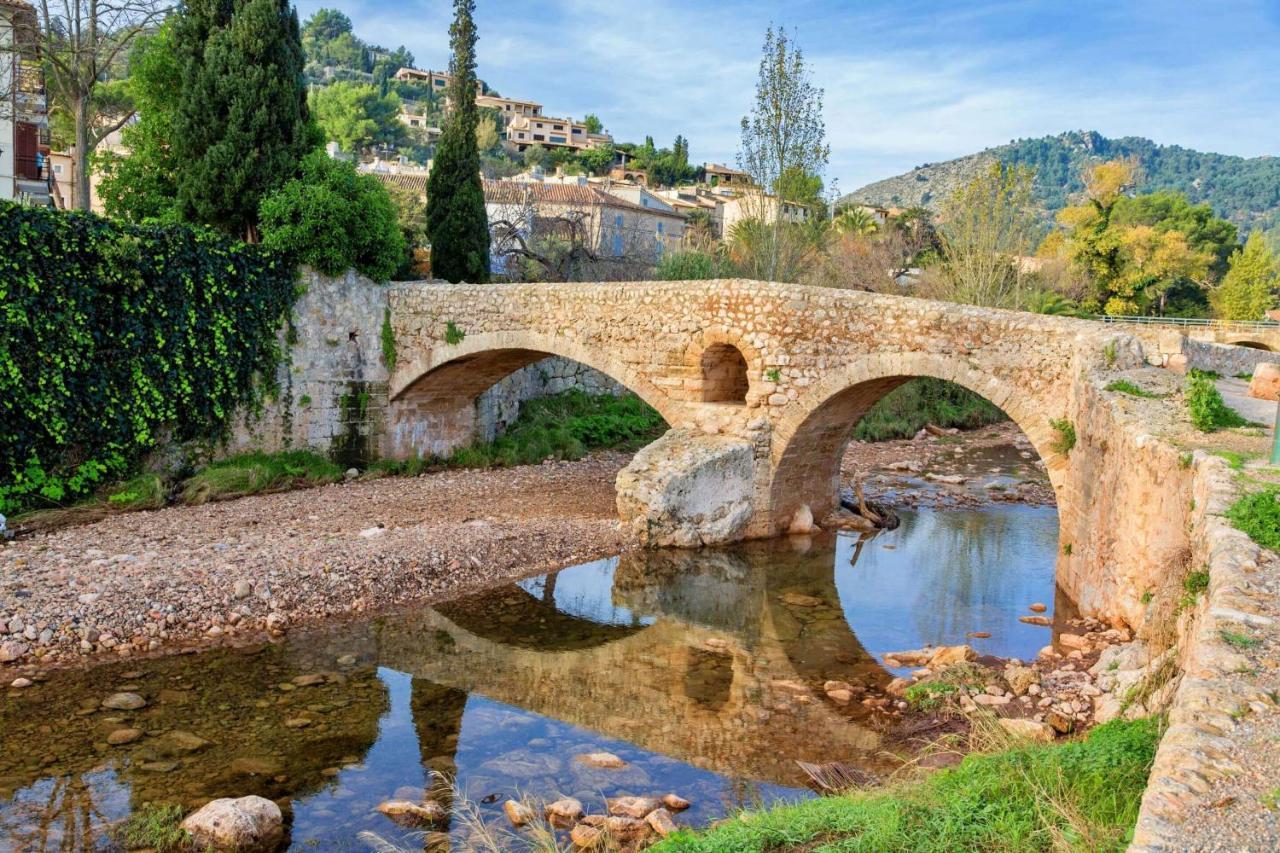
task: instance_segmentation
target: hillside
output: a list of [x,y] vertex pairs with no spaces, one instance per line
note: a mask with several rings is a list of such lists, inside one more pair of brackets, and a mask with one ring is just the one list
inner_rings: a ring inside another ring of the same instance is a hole
[[1170,189],[1184,192],[1194,203],[1209,202],[1217,213],[1247,230],[1272,228],[1280,223],[1280,158],[1270,156],[1251,158],[1201,152],[1174,145],[1165,146],[1140,137],[1109,139],[1091,131],[1078,131],[1036,139],[1024,139],[945,162],[923,165],[905,174],[869,184],[846,195],[841,201],[903,207],[922,206],[933,208],[992,159],[1031,166],[1036,169],[1036,193],[1048,216],[1070,202],[1070,197],[1083,189],[1081,176],[1084,165],[1120,157],[1134,157],[1141,163],[1140,192]]

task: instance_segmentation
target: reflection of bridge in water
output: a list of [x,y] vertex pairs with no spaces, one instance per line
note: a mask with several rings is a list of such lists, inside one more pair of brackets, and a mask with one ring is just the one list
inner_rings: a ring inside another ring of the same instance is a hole
[[[733,553],[639,553],[622,556],[613,571],[610,603],[651,624],[612,625],[566,613],[553,594],[536,595],[515,585],[457,600],[413,618],[383,625],[376,637],[376,657],[386,665],[437,685],[484,696],[616,738],[702,768],[735,776],[794,785],[804,782],[794,760],[872,760],[881,736],[866,725],[867,710],[858,703],[840,706],[823,693],[823,682],[833,679],[880,689],[891,677],[864,650],[845,621],[834,582],[829,550],[785,573],[768,572],[770,546],[752,546]],[[563,594],[572,573],[598,570],[588,566],[560,573],[558,592]]]
[[[387,681],[373,666],[387,667],[412,676],[409,704],[420,766],[452,776],[458,772],[457,750],[470,694],[477,694],[732,778],[798,786],[806,780],[794,761],[847,760],[875,766],[882,736],[868,725],[862,704],[837,705],[821,688],[827,679],[881,688],[891,677],[868,656],[846,623],[834,580],[831,550],[817,547],[811,556],[788,555],[787,571],[769,570],[787,543],[756,543],[728,553],[638,553],[477,594],[415,613],[312,632],[250,654],[223,649],[196,657],[149,660],[128,674],[129,663],[59,676],[59,691],[44,702],[11,702],[0,708],[0,843],[17,838],[15,827],[59,823],[76,813],[75,826],[104,814],[101,794],[83,780],[102,775],[117,802],[203,802],[212,797],[254,794],[298,801],[339,788],[332,769],[365,760],[391,707]],[[154,732],[191,732],[207,744],[191,751],[150,736],[131,746],[105,749],[105,735],[126,724]],[[128,684],[125,673],[136,677],[149,706],[122,718],[81,710]],[[320,675],[324,683],[291,688],[291,678]],[[22,821],[14,819],[16,801],[47,798],[47,803],[22,806]],[[335,671],[335,661],[348,654],[358,661]]]

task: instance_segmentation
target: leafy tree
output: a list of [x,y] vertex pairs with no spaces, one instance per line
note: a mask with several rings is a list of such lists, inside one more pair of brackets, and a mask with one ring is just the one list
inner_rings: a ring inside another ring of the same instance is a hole
[[[823,91],[814,85],[802,52],[782,30],[770,27],[766,33],[759,70],[755,104],[751,115],[742,119],[739,165],[761,190],[783,200],[790,200],[801,188],[794,183],[810,176],[821,176],[829,156],[822,113]],[[769,245],[762,247],[768,260],[762,269],[768,279],[775,279],[779,270],[784,215],[783,204],[762,205],[759,217],[769,228]]]
[[297,17],[286,0],[189,0],[174,30],[175,46],[182,72],[171,142],[175,159],[183,165],[177,172],[177,211],[183,220],[208,224],[255,241],[260,199],[296,174],[300,159],[318,143],[308,117],[303,79],[303,59]]
[[303,25],[301,33],[303,44],[308,45],[313,42],[328,42],[344,34],[351,34],[353,30],[353,24],[349,17],[339,10],[326,8],[320,8]]
[[1280,265],[1260,232],[1254,231],[1241,249],[1237,249],[1230,257],[1228,270],[1221,284],[1209,296],[1216,316],[1222,319],[1254,321],[1260,320],[1276,303],[1276,294],[1280,284]]
[[169,10],[164,0],[52,0],[43,0],[39,4],[41,55],[55,123],[70,129],[76,207],[88,211],[91,200],[89,170],[90,156],[104,138],[124,125],[134,113],[121,84],[111,85],[107,81],[112,68],[128,54],[135,39],[155,26]]
[[832,222],[832,226],[838,233],[859,235],[864,236],[872,234],[879,230],[879,224],[873,214],[863,207],[857,206],[849,206],[837,213]]
[[432,247],[432,269],[436,276],[452,281],[486,282],[489,277],[489,228],[480,173],[480,158],[476,140],[477,111],[474,94],[476,83],[474,0],[454,0],[455,17],[450,29],[452,51],[448,97],[453,106],[443,130],[428,183],[427,231]]
[[370,48],[370,55],[375,57],[370,68],[376,84],[385,89],[387,83],[400,68],[409,67],[414,67],[415,60],[413,54],[402,45],[393,51],[389,51],[377,46]]
[[300,175],[262,199],[260,214],[263,242],[268,247],[278,249],[326,274],[338,275],[353,267],[376,281],[388,279],[403,265],[408,254],[408,246],[398,218],[398,212],[388,193],[376,177],[359,174],[351,163],[334,160],[321,151],[314,151],[302,161]]
[[176,220],[175,201],[178,165],[172,154],[173,102],[181,84],[181,70],[174,49],[174,31],[176,19],[171,17],[155,34],[140,38],[129,58],[128,94],[139,111],[138,120],[122,129],[122,143],[129,151],[128,157],[109,152],[96,156],[96,168],[102,176],[97,191],[109,216],[135,223]]
[[1011,167],[995,162],[986,171],[965,184],[945,202],[939,232],[942,249],[944,278],[939,296],[954,301],[987,306],[1021,308],[1027,295],[1021,258],[1030,254],[1038,228],[1031,200],[1033,174],[1024,167]]
[[399,121],[400,99],[393,93],[380,95],[377,86],[338,81],[326,86],[313,89],[309,96],[310,111],[328,139],[337,143],[344,152],[357,153],[374,144],[395,145],[404,138],[404,125]]
[[479,119],[476,129],[476,142],[479,152],[488,152],[498,145],[500,138],[496,121],[490,116],[485,116]]
[[615,160],[615,149],[610,143],[583,150],[577,153],[577,158],[584,171],[593,175],[599,175],[608,171]]
[[1101,310],[1109,314],[1139,314],[1154,309],[1163,314],[1173,306],[1180,312],[1204,310],[1204,288],[1222,271],[1236,239],[1236,227],[1216,217],[1207,205],[1193,206],[1181,194],[1164,192],[1134,197],[1126,195],[1136,184],[1136,164],[1129,160],[1116,160],[1091,167],[1085,177],[1086,203],[1060,210],[1057,220],[1067,229],[1065,240],[1054,240],[1055,248],[1089,278],[1092,292],[1083,307],[1091,312]]
[[598,134],[603,132],[603,124],[599,117],[593,113],[585,115],[583,122],[587,132],[593,134]]
[[550,155],[548,151],[544,146],[535,144],[528,147],[523,153],[523,162],[526,168],[540,168],[545,167],[548,162]]

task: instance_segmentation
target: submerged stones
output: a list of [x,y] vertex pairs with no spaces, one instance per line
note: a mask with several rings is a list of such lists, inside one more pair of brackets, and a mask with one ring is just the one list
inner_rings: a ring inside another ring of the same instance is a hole
[[447,815],[447,811],[440,804],[430,800],[419,803],[406,800],[391,800],[380,803],[375,810],[386,816],[399,825],[410,827],[425,827],[443,820]]
[[101,708],[109,710],[137,710],[146,706],[147,702],[142,696],[131,692],[119,692],[108,697],[101,702]]

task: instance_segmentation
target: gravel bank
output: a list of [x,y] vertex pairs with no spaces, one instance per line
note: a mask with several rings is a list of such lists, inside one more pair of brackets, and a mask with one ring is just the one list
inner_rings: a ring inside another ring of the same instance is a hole
[[379,611],[521,576],[535,574],[620,552],[627,547],[614,510],[614,477],[630,456],[603,452],[580,461],[501,470],[439,472],[415,478],[386,478],[205,505],[117,515],[98,522],[33,536],[0,547],[0,675],[7,685],[25,664],[43,668],[80,664],[96,656],[129,656],[280,634],[292,625]]

